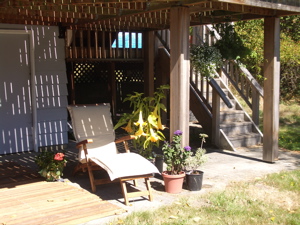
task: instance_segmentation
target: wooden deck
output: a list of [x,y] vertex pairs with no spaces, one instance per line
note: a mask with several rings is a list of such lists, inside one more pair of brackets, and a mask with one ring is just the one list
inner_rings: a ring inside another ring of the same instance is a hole
[[25,167],[20,166],[14,163],[5,163],[0,165],[0,224],[78,224],[112,215],[124,213],[124,209],[101,199],[97,196],[83,189],[76,186],[70,182],[50,182],[42,181],[36,174]]

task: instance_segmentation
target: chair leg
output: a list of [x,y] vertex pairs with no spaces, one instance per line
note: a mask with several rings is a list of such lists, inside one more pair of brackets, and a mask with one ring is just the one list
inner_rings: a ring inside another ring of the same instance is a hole
[[148,191],[149,195],[148,194],[149,200],[149,201],[153,201],[153,197],[152,190],[150,182],[150,179],[149,178],[145,178],[145,181],[146,187]]
[[125,203],[125,205],[129,205],[129,201],[127,193],[126,181],[123,181],[121,178],[120,181],[121,186],[124,199]]
[[134,186],[137,187],[138,187],[138,184],[137,179],[134,179],[133,182]]
[[91,164],[89,161],[87,164],[89,177],[92,190],[92,192],[96,192],[96,188],[95,181],[93,173],[91,166]]

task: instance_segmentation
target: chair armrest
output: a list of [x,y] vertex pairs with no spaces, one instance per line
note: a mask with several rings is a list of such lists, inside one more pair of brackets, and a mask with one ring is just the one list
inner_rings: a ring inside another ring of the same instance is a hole
[[135,139],[135,136],[133,135],[128,135],[123,137],[122,137],[115,140],[115,143],[119,143],[130,140]]
[[130,151],[129,147],[128,146],[128,142],[126,141],[130,140],[135,139],[135,136],[133,135],[129,135],[119,138],[116,140],[115,141],[116,144],[121,143],[123,143],[125,148],[126,153],[129,153]]
[[76,146],[77,148],[82,146],[83,145],[90,143],[93,143],[93,139],[86,139],[84,140],[77,143],[76,142]]

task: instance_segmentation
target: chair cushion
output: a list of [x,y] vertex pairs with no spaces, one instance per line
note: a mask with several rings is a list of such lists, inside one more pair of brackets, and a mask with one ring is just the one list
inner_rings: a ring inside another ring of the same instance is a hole
[[[114,156],[118,153],[115,142],[108,142],[104,143],[104,142],[100,140],[101,143],[99,145],[99,141],[97,142],[89,143],[88,146],[88,158],[97,158],[101,159],[102,157],[111,156],[113,157]],[[81,149],[79,149],[78,160],[82,163],[86,163],[86,160],[84,151],[81,147]]]
[[160,173],[159,172],[155,165],[140,155],[135,153],[118,153],[120,154],[112,155],[106,155],[101,157],[90,157],[91,160],[106,170],[111,180],[113,180],[119,178],[129,177],[149,174],[158,173]]

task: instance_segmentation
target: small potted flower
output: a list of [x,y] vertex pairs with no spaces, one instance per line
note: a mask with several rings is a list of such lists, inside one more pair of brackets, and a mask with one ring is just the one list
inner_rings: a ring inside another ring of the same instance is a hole
[[205,138],[209,136],[205,134],[200,134],[201,142],[201,147],[197,149],[194,155],[192,154],[189,155],[185,162],[186,180],[186,182],[188,190],[193,191],[197,191],[201,190],[202,186],[203,176],[204,172],[200,170],[199,169],[200,166],[204,164],[207,160],[207,156],[205,155],[206,151],[203,147],[203,143],[205,142]]
[[39,172],[38,173],[48,181],[58,181],[60,180],[62,175],[63,175],[63,170],[66,165],[67,161],[65,157],[65,154],[61,152],[57,152],[45,151],[41,153],[35,158],[35,161],[39,168]]
[[190,146],[182,147],[181,145],[182,133],[180,130],[176,130],[178,131],[175,131],[171,143],[165,142],[162,148],[163,153],[164,157],[164,162],[165,162],[167,166],[167,170],[162,172],[162,176],[164,180],[166,192],[171,193],[177,193],[181,192],[184,178],[185,176],[184,167],[186,159],[190,156],[191,152],[191,148]]

